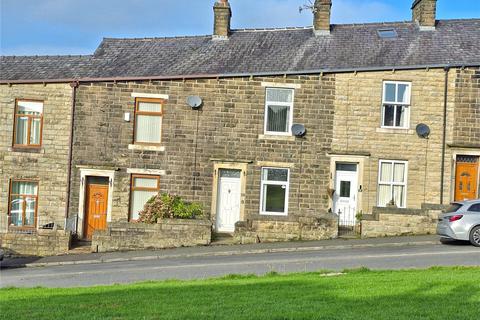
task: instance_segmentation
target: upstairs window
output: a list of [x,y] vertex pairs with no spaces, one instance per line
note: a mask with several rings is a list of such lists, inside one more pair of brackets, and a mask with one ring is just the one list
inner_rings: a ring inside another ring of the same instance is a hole
[[43,102],[39,101],[23,100],[17,100],[15,110],[14,130],[13,147],[40,147],[42,143],[43,112]]
[[394,82],[388,81],[384,82],[383,93],[382,120],[382,127],[387,128],[395,128],[408,129],[409,125],[411,92],[411,84],[406,82]]
[[282,135],[291,135],[291,129],[293,118],[293,111],[294,91],[293,89],[275,88],[266,88],[266,95],[265,118],[265,134]]
[[393,161],[381,160],[379,164],[378,199],[378,207],[385,207],[388,205],[394,205],[400,208],[405,208],[406,206],[407,171],[407,162],[403,161]]
[[37,214],[38,202],[38,182],[33,181],[13,180],[11,182],[9,202],[9,225],[15,227],[35,227]]
[[163,107],[165,100],[160,99],[136,98],[135,115],[135,125],[134,142],[135,144],[152,145],[159,145],[161,142],[162,118],[163,114]]
[[261,189],[261,214],[268,215],[287,215],[288,213],[289,180],[289,169],[277,168],[262,168]]

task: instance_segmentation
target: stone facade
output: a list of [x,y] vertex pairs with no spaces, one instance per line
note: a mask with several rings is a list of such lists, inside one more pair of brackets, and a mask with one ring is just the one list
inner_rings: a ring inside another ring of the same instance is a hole
[[382,208],[374,207],[372,215],[364,218],[361,224],[361,234],[363,238],[415,235],[422,235],[435,234],[439,214],[441,214],[441,208],[408,209],[388,208]]
[[[331,180],[331,188],[334,188],[335,162],[351,162],[360,164],[359,177],[358,211],[370,213],[377,204],[379,160],[395,160],[408,161],[406,201],[406,208],[420,209],[423,203],[440,203],[441,182],[445,73],[442,69],[428,70],[419,70],[379,72],[352,73],[336,74],[335,79],[335,113],[332,150]],[[411,83],[410,123],[408,129],[396,129],[382,128],[382,98],[384,81],[402,81]],[[447,103],[447,119],[453,119],[455,103],[455,71],[451,70],[448,86],[450,92]],[[447,150],[444,185],[444,199],[450,199],[450,181],[451,169],[448,161],[452,151]],[[416,135],[416,126],[421,123],[427,124],[432,132],[427,140]],[[447,143],[452,142],[452,125],[447,128]]]
[[465,69],[459,69],[455,71],[455,114],[453,144],[457,146],[472,147],[480,149],[480,68],[467,68]]
[[70,248],[71,240],[71,235],[70,231],[58,230],[40,229],[33,233],[14,233],[12,232],[0,234],[0,246],[5,249],[7,255],[20,256],[47,256],[67,253]]
[[97,252],[119,251],[126,250],[158,249],[188,246],[207,245],[211,243],[211,222],[203,220],[193,220],[161,219],[157,224],[125,223],[113,223],[108,226],[107,230],[103,231],[98,230],[94,232],[92,243],[92,251]]
[[[294,76],[296,77],[234,78],[175,81],[96,83],[82,85],[78,88],[76,104],[71,201],[70,213],[82,215],[79,205],[82,186],[81,171],[87,169],[110,170],[114,176],[112,184],[113,196],[108,222],[129,221],[129,212],[131,172],[143,170],[160,174],[160,191],[176,194],[188,201],[202,202],[209,219],[215,222],[215,213],[212,209],[212,195],[216,187],[213,182],[218,168],[235,164],[245,165],[242,220],[265,219],[260,214],[260,190],[261,168],[267,166],[290,168],[290,186],[288,216],[270,217],[272,220],[297,223],[302,216],[318,217],[326,212],[328,201],[327,189],[329,159],[326,155],[330,148],[332,137],[334,86],[334,76]],[[296,87],[293,114],[294,123],[304,123],[308,131],[306,138],[296,138],[292,136],[264,136],[265,85]],[[134,121],[125,121],[125,113],[133,115],[135,99],[131,96],[139,93],[148,94],[161,94],[168,97],[162,121],[162,145],[154,149],[133,146]],[[203,99],[203,107],[199,111],[191,109],[185,102],[189,95],[200,95]]]
[[[7,216],[9,208],[9,196],[10,180],[15,179],[25,179],[38,181],[38,220],[37,225],[41,225],[54,222],[58,225],[63,226],[65,219],[65,214],[68,173],[68,158],[70,146],[69,139],[72,124],[71,120],[72,90],[69,84],[13,84],[11,85],[0,85],[0,223],[1,221],[0,232],[6,232],[8,228]],[[43,101],[43,143],[39,149],[12,148],[13,142],[14,118],[16,99],[26,99]]]

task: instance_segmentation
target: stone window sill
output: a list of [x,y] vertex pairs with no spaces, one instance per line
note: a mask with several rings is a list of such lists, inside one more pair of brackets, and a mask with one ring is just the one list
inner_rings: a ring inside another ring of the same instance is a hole
[[414,130],[398,128],[377,128],[376,131],[378,133],[397,134],[405,134],[412,135],[415,133]]
[[159,146],[145,145],[129,144],[128,147],[129,150],[148,151],[164,152],[165,150],[165,146]]
[[10,152],[26,153],[30,153],[45,154],[45,149],[41,147],[39,148],[34,148],[16,147],[9,147],[8,150]]
[[259,141],[260,140],[268,140],[287,141],[295,141],[295,137],[294,136],[286,135],[266,135],[262,134],[258,136]]

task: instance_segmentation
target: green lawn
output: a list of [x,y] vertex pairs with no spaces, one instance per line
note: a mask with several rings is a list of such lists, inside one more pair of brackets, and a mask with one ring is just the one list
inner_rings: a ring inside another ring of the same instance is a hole
[[388,271],[356,270],[337,276],[326,276],[320,273],[281,275],[268,275],[264,277],[246,276],[231,276],[219,279],[195,281],[172,281],[71,289],[0,289],[0,318],[7,319],[187,319],[394,319],[479,319],[480,303],[480,268],[434,268],[427,270]]

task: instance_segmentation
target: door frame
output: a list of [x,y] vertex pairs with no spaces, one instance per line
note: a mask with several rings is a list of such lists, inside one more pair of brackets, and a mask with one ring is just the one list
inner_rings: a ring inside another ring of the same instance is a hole
[[78,234],[80,238],[84,238],[85,227],[85,213],[87,177],[89,176],[104,177],[109,178],[108,191],[107,220],[107,224],[112,221],[113,194],[114,188],[114,184],[115,170],[84,169],[80,168],[80,173],[79,200],[78,220],[77,225]]
[[240,181],[240,220],[238,221],[245,221],[245,206],[247,173],[247,169],[248,163],[228,162],[215,162],[214,165],[214,169],[212,189],[211,216],[212,226],[216,232],[216,227],[218,198],[219,178],[220,169],[233,170],[241,170]]
[[[480,158],[480,150],[464,149],[456,149],[452,151],[452,165],[450,185],[450,202],[455,202],[456,183],[457,161],[457,157],[462,155],[469,156],[476,156]],[[480,160],[479,162],[478,174],[477,181],[477,197],[480,197]]]
[[[364,184],[364,175],[365,161],[370,159],[370,156],[354,155],[336,155],[328,154],[330,157],[330,180],[329,187],[331,190],[335,190],[336,176],[336,163],[346,163],[357,164],[357,211],[365,211],[365,209],[369,210],[369,208],[364,208],[363,203],[363,192],[367,190],[370,187]],[[334,196],[329,194],[329,207],[333,213],[334,200]]]
[[[357,170],[355,171],[335,171],[334,184],[335,188],[336,187],[338,180],[337,181],[338,173],[339,172],[344,172],[349,173],[350,177],[355,177],[356,183],[354,191],[355,193],[355,211],[354,216],[352,220],[355,221],[355,217],[357,213],[359,210],[358,211],[359,204],[358,206],[359,182],[358,184],[359,177],[358,172],[359,168],[358,163],[353,163],[349,162],[348,164],[353,164],[357,166]],[[333,202],[332,209],[333,211],[336,215],[335,200],[335,196],[333,196],[332,199],[332,204]],[[347,164],[346,162],[336,162],[339,163],[343,163]],[[335,190],[336,192],[339,190]]]

